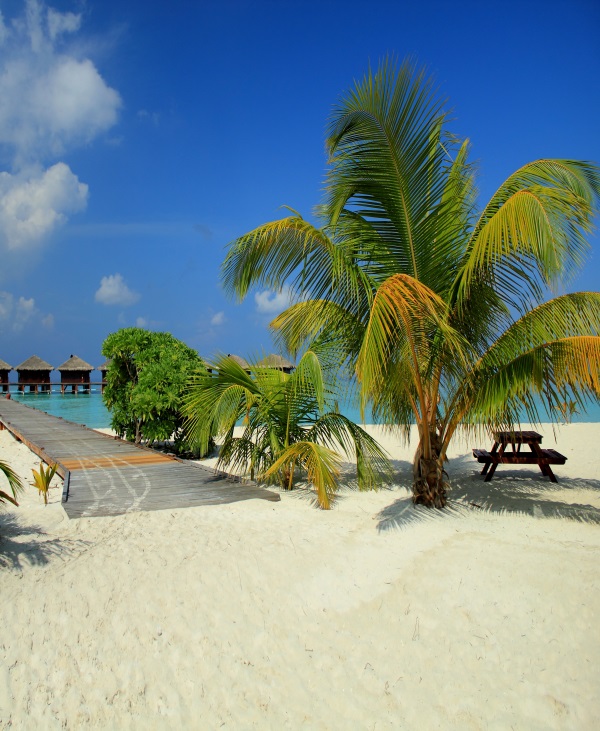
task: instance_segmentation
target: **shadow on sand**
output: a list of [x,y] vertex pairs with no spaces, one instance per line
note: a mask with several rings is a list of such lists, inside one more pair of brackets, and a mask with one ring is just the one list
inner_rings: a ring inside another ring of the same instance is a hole
[[[415,523],[446,520],[450,517],[468,514],[475,510],[491,513],[525,515],[537,518],[564,518],[587,523],[600,524],[600,507],[575,501],[586,495],[597,505],[600,500],[600,480],[562,477],[557,473],[558,483],[552,483],[535,466],[515,469],[501,465],[490,482],[486,482],[480,473],[481,465],[476,464],[469,454],[451,460],[447,468],[451,485],[447,507],[442,510],[435,510],[413,505],[410,495],[398,499],[378,514],[377,530],[403,529]],[[412,481],[412,467],[408,462],[396,463],[399,484],[409,487]]]
[[33,566],[42,566],[48,564],[53,557],[58,557],[62,560],[87,550],[89,543],[85,541],[62,538],[53,538],[48,536],[40,526],[27,524],[23,525],[15,514],[0,514],[0,570],[8,569],[17,570]]

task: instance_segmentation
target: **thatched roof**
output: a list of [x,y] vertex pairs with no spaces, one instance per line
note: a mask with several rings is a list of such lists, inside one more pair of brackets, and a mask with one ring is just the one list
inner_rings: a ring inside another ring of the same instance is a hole
[[62,371],[90,371],[94,370],[93,366],[83,360],[77,356],[72,354],[68,360],[57,368],[57,370]]
[[238,364],[242,368],[247,371],[251,370],[249,365],[245,359],[237,355],[233,354],[228,354],[228,356],[226,356],[230,358]]
[[9,371],[12,370],[12,366],[11,366],[7,363],[1,359],[0,360],[0,370],[5,370]]
[[111,359],[107,359],[105,362],[100,365],[96,367],[96,370],[103,371],[107,371],[109,368],[111,363]]
[[16,367],[15,370],[20,371],[50,371],[55,369],[51,365],[44,361],[36,355],[33,355],[25,361]]
[[285,369],[294,369],[295,365],[281,356],[276,354],[271,354],[267,356],[256,365],[263,367],[267,367],[284,370]]

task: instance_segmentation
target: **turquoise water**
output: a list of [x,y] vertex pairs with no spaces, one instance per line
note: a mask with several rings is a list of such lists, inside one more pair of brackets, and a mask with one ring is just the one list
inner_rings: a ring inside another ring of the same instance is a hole
[[[591,422],[600,423],[600,404],[596,403],[596,404],[589,405],[585,412],[573,415],[571,421],[574,423]],[[360,423],[360,413],[358,408],[348,407],[340,410],[349,418],[358,423]],[[545,414],[544,409],[540,408],[540,419],[541,423],[551,423],[550,419]],[[372,423],[373,419],[369,420],[367,413],[366,417],[367,423]],[[524,423],[528,420],[523,418]]]
[[103,402],[99,390],[90,394],[63,394],[54,392],[50,394],[20,394],[11,392],[11,399],[58,417],[93,428],[109,428],[111,423],[110,415]]
[[[110,414],[104,405],[99,389],[89,394],[63,394],[55,392],[51,394],[19,394],[14,392],[10,393],[12,399],[59,417],[94,428],[105,428],[110,427]],[[585,413],[573,415],[572,422],[600,422],[600,404],[590,405]],[[360,420],[358,410],[348,406],[343,411],[348,417],[357,422]],[[541,416],[542,422],[548,422],[547,418]]]

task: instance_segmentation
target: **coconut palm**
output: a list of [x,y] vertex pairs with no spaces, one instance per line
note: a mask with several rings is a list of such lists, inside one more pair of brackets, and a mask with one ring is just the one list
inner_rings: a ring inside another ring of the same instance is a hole
[[412,422],[418,426],[419,440],[414,463],[414,501],[441,508],[446,502],[447,480],[443,465],[451,439],[459,428],[514,428],[521,417],[534,423],[539,421],[540,402],[554,420],[565,400],[580,408],[600,395],[600,294],[596,292],[565,294],[552,298],[583,263],[600,191],[599,168],[583,161],[545,159],[526,164],[507,179],[483,208],[478,210],[474,168],[468,159],[469,145],[446,132],[446,114],[430,79],[408,62],[398,68],[387,60],[375,74],[369,72],[334,108],[328,133],[329,167],[324,203],[317,209],[318,226],[296,214],[262,226],[232,242],[223,266],[224,282],[229,292],[243,298],[252,286],[279,288],[290,285],[296,302],[273,321],[272,328],[292,353],[312,342],[330,345],[358,378],[363,409],[370,401],[375,416],[385,424],[402,426],[406,437]]
[[[376,487],[389,471],[389,464],[385,454],[369,434],[335,409],[333,402],[334,392],[327,381],[326,371],[315,352],[306,351],[292,375],[273,368],[251,364],[250,374],[232,357],[219,357],[206,374],[199,374],[191,382],[184,410],[188,417],[187,431],[190,439],[199,445],[201,452],[205,451],[212,436],[223,438],[217,467],[248,473],[254,479],[277,482],[285,489],[291,489],[298,468],[305,471],[308,482],[315,487],[318,503],[323,508],[329,508],[337,487],[342,453],[356,457],[358,485],[362,489]],[[235,436],[234,428],[240,421],[244,427],[241,436]]]
[[18,506],[17,498],[18,494],[24,490],[23,484],[20,478],[10,465],[0,459],[0,472],[3,473],[7,480],[12,494],[12,496],[6,492],[0,489],[0,504],[7,502],[10,502],[16,506]]

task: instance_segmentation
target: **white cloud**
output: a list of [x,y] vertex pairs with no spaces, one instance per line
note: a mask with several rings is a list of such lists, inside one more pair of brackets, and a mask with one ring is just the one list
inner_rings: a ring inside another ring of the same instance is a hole
[[219,326],[223,324],[226,320],[225,313],[221,311],[215,314],[211,319],[211,325],[215,326]]
[[266,314],[280,313],[290,305],[291,293],[289,286],[285,286],[278,292],[267,290],[255,294],[255,300],[258,312]]
[[25,0],[22,15],[5,19],[0,15],[0,153],[11,165],[11,171],[0,172],[0,254],[30,248],[43,242],[57,227],[68,220],[68,216],[84,209],[87,203],[88,189],[64,162],[56,162],[62,153],[78,145],[86,144],[115,124],[121,103],[120,95],[107,84],[75,36],[81,28],[82,15],[49,8],[40,0]]
[[81,15],[76,14],[71,12],[61,13],[50,8],[47,13],[48,32],[51,40],[55,40],[60,35],[64,33],[72,33],[80,29],[81,21]]
[[15,332],[19,332],[24,329],[26,325],[39,322],[45,327],[52,326],[54,322],[54,317],[50,314],[42,316],[35,304],[34,298],[26,298],[22,296],[17,298],[11,293],[6,291],[0,291],[0,331],[11,330]]
[[135,323],[136,327],[141,328],[146,328],[148,324],[148,322],[146,318],[142,317],[137,317]]
[[99,289],[95,292],[95,300],[101,304],[110,305],[121,305],[125,306],[130,305],[138,301],[140,296],[139,294],[129,289],[121,274],[117,273],[116,274],[102,277]]
[[0,69],[0,143],[9,146],[14,152],[16,166],[58,155],[72,146],[88,142],[115,123],[121,102],[118,92],[107,85],[90,59],[80,58],[64,44],[64,34],[76,32],[80,28],[81,17],[72,13],[61,13],[51,9],[43,13],[44,6],[37,0],[28,0],[24,18],[16,19],[10,26],[2,25],[0,36],[4,36]]
[[67,214],[74,213],[85,208],[88,194],[88,186],[80,182],[65,163],[57,163],[44,172],[37,170],[15,175],[0,171],[0,251],[7,250],[25,249],[41,242],[57,227],[67,221]]
[[48,314],[48,315],[42,318],[41,321],[42,326],[47,329],[50,330],[54,328],[55,320],[54,315],[52,314]]

